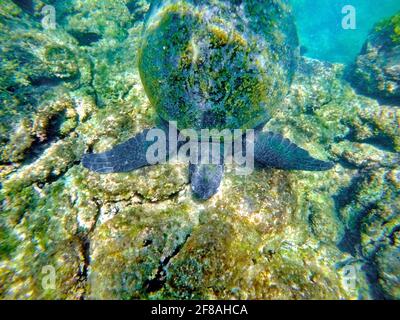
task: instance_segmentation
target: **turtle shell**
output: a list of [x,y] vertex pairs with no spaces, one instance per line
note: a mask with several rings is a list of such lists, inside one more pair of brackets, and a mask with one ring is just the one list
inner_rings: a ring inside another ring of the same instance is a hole
[[156,1],[151,8],[144,26],[143,37],[139,52],[139,71],[147,96],[161,118],[167,121],[176,121],[179,129],[196,129],[251,129],[269,120],[288,91],[298,56],[298,40],[290,9],[284,0],[232,0],[228,1],[216,0],[171,0],[169,1]]

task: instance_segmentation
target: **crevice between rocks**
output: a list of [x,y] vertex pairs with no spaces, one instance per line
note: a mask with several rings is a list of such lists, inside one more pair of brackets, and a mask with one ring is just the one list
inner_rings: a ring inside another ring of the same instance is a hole
[[358,185],[370,177],[370,172],[359,170],[350,183],[350,185],[337,194],[334,198],[336,210],[339,218],[345,227],[344,234],[343,236],[337,244],[338,248],[343,252],[346,252],[352,255],[357,260],[361,259],[363,264],[362,269],[365,273],[370,294],[372,299],[379,300],[390,299],[384,291],[379,282],[379,276],[378,267],[375,261],[375,257],[381,246],[379,244],[375,249],[368,257],[363,254],[361,246],[361,232],[360,228],[362,219],[372,210],[377,207],[376,203],[372,202],[367,205],[361,210],[360,210],[354,218],[353,224],[357,227],[353,229],[348,228],[344,222],[343,218],[340,214],[340,210],[351,203],[358,191]]
[[94,221],[90,229],[86,230],[82,228],[78,228],[76,236],[78,240],[80,252],[82,256],[83,260],[83,265],[79,269],[77,275],[77,279],[82,285],[83,291],[79,298],[81,300],[85,300],[87,295],[88,275],[91,262],[91,256],[90,252],[91,248],[91,238],[90,240],[91,235],[95,230],[101,213],[100,210],[100,205],[97,199],[94,199],[96,206],[97,211],[95,216]]
[[145,281],[144,286],[145,292],[148,293],[152,293],[161,290],[164,285],[166,281],[167,273],[167,267],[172,258],[179,254],[180,251],[187,242],[191,234],[189,234],[191,233],[187,234],[183,242],[176,247],[172,253],[163,260],[161,261],[160,262],[157,272],[154,278]]

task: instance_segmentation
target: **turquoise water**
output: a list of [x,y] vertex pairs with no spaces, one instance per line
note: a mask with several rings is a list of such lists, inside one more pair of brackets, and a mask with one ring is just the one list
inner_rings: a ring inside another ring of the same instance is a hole
[[[359,52],[369,32],[375,23],[391,15],[400,10],[400,1],[396,0],[384,0],[380,1],[372,0],[291,0],[296,17],[299,35],[301,43],[306,49],[306,56],[332,62],[351,63]],[[342,28],[342,20],[345,14],[342,14],[342,8],[347,5],[352,5],[356,10],[356,30],[346,30]]]

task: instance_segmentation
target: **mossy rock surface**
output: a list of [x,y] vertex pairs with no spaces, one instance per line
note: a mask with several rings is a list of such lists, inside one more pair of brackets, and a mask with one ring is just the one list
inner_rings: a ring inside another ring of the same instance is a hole
[[395,104],[400,100],[400,12],[398,14],[375,25],[363,47],[362,51],[356,60],[352,72],[351,78],[353,83],[364,93],[378,98],[387,99]]

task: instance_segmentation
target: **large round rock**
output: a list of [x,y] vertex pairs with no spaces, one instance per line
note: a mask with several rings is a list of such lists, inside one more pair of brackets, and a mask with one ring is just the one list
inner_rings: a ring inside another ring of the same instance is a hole
[[287,92],[295,69],[298,52],[298,40],[290,9],[285,0],[233,0],[229,1],[215,0],[198,1],[194,0],[177,0],[173,1],[154,1],[145,24],[142,43],[139,55],[139,70],[147,94],[158,115],[165,120],[177,121],[179,129],[190,128],[198,130],[205,128],[214,129],[251,129],[268,120]]

